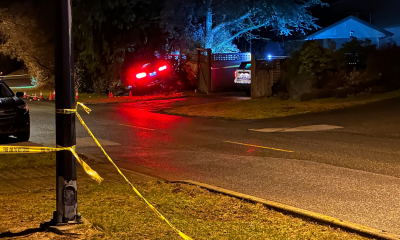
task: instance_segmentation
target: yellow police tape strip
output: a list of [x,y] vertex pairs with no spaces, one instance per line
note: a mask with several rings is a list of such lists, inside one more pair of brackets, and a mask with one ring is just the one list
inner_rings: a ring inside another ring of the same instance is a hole
[[80,163],[84,170],[91,178],[99,183],[101,183],[103,179],[101,178],[97,172],[92,169],[81,159],[79,157],[75,151],[73,147],[62,147],[56,148],[46,147],[14,146],[1,146],[0,149],[0,154],[19,154],[24,153],[22,154],[33,153],[42,153],[53,152],[62,151],[66,150],[71,152],[75,157],[79,163]]
[[85,123],[77,111],[79,104],[88,114],[92,111],[91,110],[83,104],[79,102],[78,102],[75,109],[76,115],[83,126],[99,147],[102,151],[104,154],[117,170],[119,173],[131,187],[138,196],[154,211],[156,215],[166,222],[173,230],[179,234],[183,239],[188,240],[192,240],[192,238],[191,238],[179,230],[168,221],[153,205],[148,202],[134,186],[126,177],[117,166],[106,152],[90,130]]

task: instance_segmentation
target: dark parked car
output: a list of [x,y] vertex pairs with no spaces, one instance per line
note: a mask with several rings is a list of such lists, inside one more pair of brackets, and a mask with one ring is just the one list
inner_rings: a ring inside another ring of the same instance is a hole
[[23,92],[17,92],[15,95],[13,92],[7,85],[4,81],[0,80],[0,139],[3,140],[11,135],[16,136],[18,140],[23,141],[28,141],[30,137],[30,118],[29,107],[24,101],[19,98],[23,96]]

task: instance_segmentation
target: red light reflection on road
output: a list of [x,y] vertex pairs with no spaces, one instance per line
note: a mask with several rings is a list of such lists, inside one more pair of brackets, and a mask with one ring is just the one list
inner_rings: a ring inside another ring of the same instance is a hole
[[180,101],[184,101],[185,99],[178,98],[180,99],[157,100],[155,101],[144,101],[136,103],[122,104],[118,107],[118,113],[125,118],[128,124],[135,126],[159,130],[162,129],[176,129],[180,128],[187,123],[191,121],[190,119],[177,116],[162,114],[158,114],[149,111],[159,110],[167,108]]
[[176,138],[180,134],[174,134],[179,131],[184,131],[184,127],[191,122],[191,119],[182,117],[155,113],[140,109],[158,109],[167,105],[171,106],[177,99],[171,100],[143,101],[144,102],[122,104],[118,105],[117,112],[123,120],[119,122],[124,125],[124,130],[129,139],[132,139],[132,144],[130,146],[135,148],[133,152],[120,154],[119,157],[127,159],[131,162],[146,167],[165,172],[172,172],[179,173],[185,171],[176,167],[173,160],[167,157],[171,155],[169,148],[173,150],[177,143]]

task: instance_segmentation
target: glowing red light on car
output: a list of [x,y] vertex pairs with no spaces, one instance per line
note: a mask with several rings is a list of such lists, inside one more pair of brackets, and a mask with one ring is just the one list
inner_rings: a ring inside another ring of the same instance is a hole
[[234,77],[237,78],[237,73],[238,72],[234,71]]
[[136,78],[140,79],[145,77],[148,75],[145,73],[138,73],[137,75],[136,73]]
[[167,66],[165,65],[163,66],[158,68],[158,71],[163,71],[167,69]]

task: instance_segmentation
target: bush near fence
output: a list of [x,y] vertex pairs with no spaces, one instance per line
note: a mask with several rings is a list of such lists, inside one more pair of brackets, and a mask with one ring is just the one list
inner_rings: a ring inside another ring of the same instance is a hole
[[[363,94],[368,94],[379,93],[396,90],[400,88],[400,53],[400,47],[393,45],[389,45],[376,49],[374,45],[369,45],[367,41],[353,40],[343,45],[343,48],[335,52],[333,50],[324,48],[315,41],[308,41],[304,43],[301,49],[293,53],[286,63],[282,75],[278,84],[280,88],[274,87],[274,95],[279,96],[287,94],[293,99],[305,101],[321,98],[328,98],[332,97],[339,98]],[[358,64],[353,64],[355,60]]]

